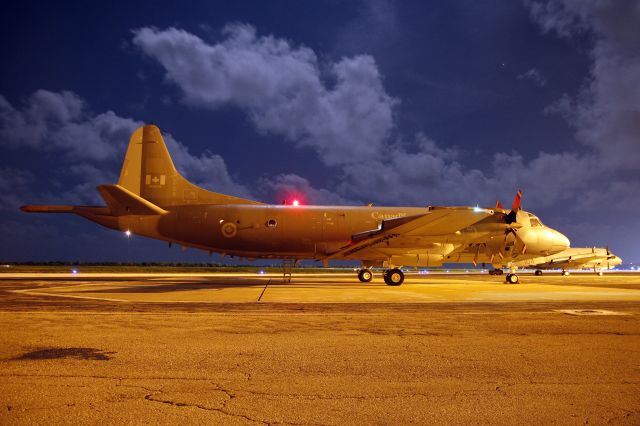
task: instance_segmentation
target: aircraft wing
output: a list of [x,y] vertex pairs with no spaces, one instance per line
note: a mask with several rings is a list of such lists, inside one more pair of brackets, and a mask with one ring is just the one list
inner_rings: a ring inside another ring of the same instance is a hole
[[392,239],[401,239],[405,237],[447,236],[467,227],[493,214],[493,210],[463,207],[432,207],[426,213],[398,218],[384,220],[378,229],[364,232],[353,235],[350,244],[324,258],[326,260],[339,258],[351,255],[366,249],[377,248]]
[[599,260],[603,257],[596,255],[591,256],[584,256],[575,258],[571,257],[551,260],[551,261],[536,265],[532,265],[539,268],[553,269],[558,268],[579,268],[583,265],[593,261]]

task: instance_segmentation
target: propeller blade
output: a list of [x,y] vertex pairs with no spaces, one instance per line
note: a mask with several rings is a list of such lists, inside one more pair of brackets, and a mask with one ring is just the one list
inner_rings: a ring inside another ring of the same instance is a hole
[[495,205],[495,209],[504,209],[504,208],[500,202],[501,201],[497,200]]
[[511,224],[517,221],[517,211],[521,209],[522,190],[518,190],[518,191],[514,199],[514,201],[512,205],[511,211],[506,215],[505,220],[507,224]]
[[511,210],[515,212],[521,208],[522,190],[518,190],[518,191],[514,199]]

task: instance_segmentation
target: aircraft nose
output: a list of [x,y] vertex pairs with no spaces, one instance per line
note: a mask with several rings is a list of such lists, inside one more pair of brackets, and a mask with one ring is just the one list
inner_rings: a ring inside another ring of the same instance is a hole
[[570,240],[566,236],[561,233],[557,231],[553,230],[552,243],[552,252],[557,253],[563,251],[570,247]]

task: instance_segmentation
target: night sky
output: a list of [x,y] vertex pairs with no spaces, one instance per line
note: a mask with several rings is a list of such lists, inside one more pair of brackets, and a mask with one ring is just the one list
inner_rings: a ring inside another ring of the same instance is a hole
[[544,223],[566,234],[574,247],[607,245],[626,262],[640,262],[640,4],[634,0],[471,1],[317,1],[157,2],[12,2],[4,4],[0,16],[0,215],[0,261],[209,261],[207,253],[181,249],[140,237],[130,238],[71,215],[29,215],[17,209],[27,203],[102,205],[95,186],[116,181],[131,131],[144,122],[160,126],[178,169],[191,180],[211,190],[273,203],[297,193],[307,204],[448,205],[494,205],[497,199],[509,206],[518,188],[524,190],[523,207],[539,215]]

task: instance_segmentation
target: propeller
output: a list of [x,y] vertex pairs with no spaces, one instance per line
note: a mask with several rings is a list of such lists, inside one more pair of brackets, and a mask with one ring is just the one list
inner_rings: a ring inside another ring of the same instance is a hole
[[[504,231],[504,237],[499,247],[488,244],[484,244],[486,253],[490,255],[490,261],[492,264],[496,254],[503,260],[505,256],[504,251],[510,235],[512,235],[514,243],[512,253],[524,254],[527,248],[526,244],[518,234],[517,229],[523,226],[517,222],[517,213],[521,208],[522,190],[518,190],[512,205],[511,210],[507,213],[501,202],[498,199],[495,204],[495,211],[501,213],[501,220],[499,221],[509,225]],[[477,262],[481,244],[477,245],[473,262],[475,266]],[[519,250],[518,246],[522,247]]]
[[502,259],[504,257],[502,250],[505,246],[507,242],[508,237],[510,234],[514,236],[514,247],[513,245],[514,253],[516,250],[516,244],[517,242],[521,243],[522,247],[518,254],[525,254],[527,247],[525,243],[519,235],[518,236],[517,229],[522,226],[517,223],[517,213],[521,208],[522,190],[518,190],[512,205],[511,210],[505,217],[505,221],[508,225],[512,225],[505,229],[505,235],[500,250],[499,254]]

